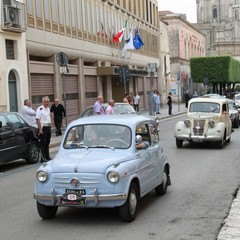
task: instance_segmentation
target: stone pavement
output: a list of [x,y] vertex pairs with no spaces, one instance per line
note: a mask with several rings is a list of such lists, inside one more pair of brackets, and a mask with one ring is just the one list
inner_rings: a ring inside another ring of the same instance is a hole
[[[240,193],[238,190],[236,196],[233,200],[229,213],[227,217],[224,221],[216,240],[240,240]],[[165,119],[170,117],[170,118],[178,115],[186,113],[186,109],[184,104],[183,103],[177,104],[178,103],[173,103],[173,109],[172,111],[173,115],[171,116],[168,115],[168,106],[162,106],[160,110],[161,114],[149,116],[149,112],[147,111],[140,111],[140,114],[154,118],[157,116],[161,119]],[[60,136],[56,137],[54,133],[53,131],[50,146],[50,153],[52,152],[56,152],[60,143],[62,139],[62,136]]]

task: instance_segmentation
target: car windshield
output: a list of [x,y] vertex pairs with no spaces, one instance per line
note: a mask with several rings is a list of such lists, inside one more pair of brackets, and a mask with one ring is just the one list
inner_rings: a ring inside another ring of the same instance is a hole
[[207,102],[193,102],[195,103],[191,103],[189,110],[189,112],[208,112],[219,113],[220,111],[220,105],[219,103]]
[[129,127],[120,125],[102,124],[98,125],[92,124],[85,125],[80,125],[72,127],[68,132],[65,138],[64,143],[64,148],[68,149],[77,148],[109,148],[126,149],[131,146],[131,130]]
[[136,113],[132,106],[129,104],[116,104],[114,107],[114,113],[117,114],[130,114],[134,113],[132,114]]
[[231,110],[236,110],[237,108],[235,104],[235,102],[231,101],[228,102],[229,108]]

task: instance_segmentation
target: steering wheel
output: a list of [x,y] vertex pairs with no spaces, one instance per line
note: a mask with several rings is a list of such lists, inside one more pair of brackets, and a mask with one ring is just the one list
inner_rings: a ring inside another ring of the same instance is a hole
[[[107,145],[109,145],[115,147],[115,145],[119,146],[120,145],[116,143],[119,143],[124,145],[124,147],[128,147],[129,145],[126,141],[119,139],[111,139],[107,141],[106,144]],[[114,144],[115,143],[117,144]]]

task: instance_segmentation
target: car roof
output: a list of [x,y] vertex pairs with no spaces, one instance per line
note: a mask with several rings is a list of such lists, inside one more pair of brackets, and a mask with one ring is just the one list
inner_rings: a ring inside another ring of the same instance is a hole
[[76,125],[85,124],[114,124],[125,125],[131,127],[133,127],[140,122],[147,121],[153,121],[153,119],[146,116],[138,115],[128,115],[126,118],[126,115],[116,115],[112,114],[114,115],[98,115],[90,116],[86,118],[80,118],[73,121],[68,125],[68,127],[72,127]]
[[193,102],[206,102],[217,103],[222,103],[220,104],[225,103],[227,102],[227,99],[225,98],[211,98],[197,97],[199,98],[194,98],[189,101],[189,104]]

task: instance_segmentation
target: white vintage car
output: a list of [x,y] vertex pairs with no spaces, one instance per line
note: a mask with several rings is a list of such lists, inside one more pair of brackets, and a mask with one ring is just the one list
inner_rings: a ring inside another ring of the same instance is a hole
[[174,135],[176,139],[176,146],[181,149],[184,141],[195,142],[215,142],[217,148],[221,149],[224,145],[224,141],[230,142],[231,138],[232,131],[232,123],[229,117],[229,108],[228,103],[226,99],[202,98],[194,98],[189,101],[187,117],[184,121],[180,121],[176,123],[175,127],[175,131]]

